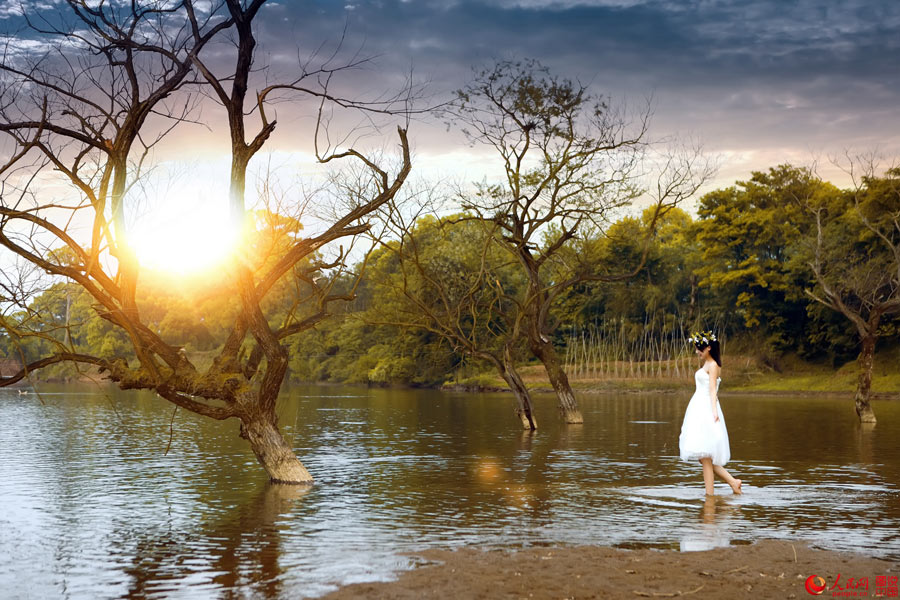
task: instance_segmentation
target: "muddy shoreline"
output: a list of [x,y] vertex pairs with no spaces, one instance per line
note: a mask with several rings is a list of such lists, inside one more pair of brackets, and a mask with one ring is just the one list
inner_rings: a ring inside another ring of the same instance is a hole
[[[698,552],[680,552],[672,550],[625,550],[607,547],[545,547],[516,550],[491,551],[469,548],[454,551],[430,550],[414,555],[420,566],[400,574],[396,581],[348,585],[323,597],[332,600],[343,600],[361,598],[386,599],[449,598],[485,599],[504,598],[552,599],[573,598],[666,598],[675,597],[714,598],[815,598],[806,588],[809,577],[814,590],[824,582],[822,597],[875,597],[879,579],[900,574],[900,561],[884,560],[860,554],[842,553],[811,548],[803,541],[763,540],[752,544],[733,546]],[[865,577],[868,590],[861,587]]]

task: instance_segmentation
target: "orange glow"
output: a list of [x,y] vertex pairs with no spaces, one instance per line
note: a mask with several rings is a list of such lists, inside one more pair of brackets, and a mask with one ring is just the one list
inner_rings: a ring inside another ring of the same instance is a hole
[[501,466],[498,461],[488,458],[481,458],[475,468],[476,476],[479,482],[484,484],[497,483],[506,477]]

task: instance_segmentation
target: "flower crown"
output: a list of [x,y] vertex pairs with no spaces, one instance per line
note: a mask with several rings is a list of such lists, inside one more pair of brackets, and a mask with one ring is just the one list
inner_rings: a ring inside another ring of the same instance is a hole
[[695,332],[690,335],[688,339],[692,343],[696,346],[702,345],[705,346],[711,344],[709,343],[717,341],[717,337],[715,335],[712,331],[706,331],[704,332]]

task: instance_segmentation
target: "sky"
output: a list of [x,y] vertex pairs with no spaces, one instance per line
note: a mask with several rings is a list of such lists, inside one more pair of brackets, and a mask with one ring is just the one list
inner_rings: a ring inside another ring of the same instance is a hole
[[[488,0],[272,0],[262,9],[257,20],[258,60],[268,68],[258,73],[259,81],[285,79],[297,70],[298,60],[315,54],[321,59],[338,49],[333,64],[363,56],[373,60],[341,76],[336,89],[348,97],[371,98],[400,88],[409,74],[428,91],[421,105],[444,102],[471,77],[474,68],[499,59],[535,58],[557,75],[579,80],[618,105],[639,108],[652,98],[651,136],[656,140],[671,136],[698,141],[721,167],[706,189],[726,186],[777,164],[815,165],[823,177],[843,186],[850,182],[832,160],[847,153],[879,151],[887,162],[900,154],[900,2],[881,0]],[[411,123],[410,136],[415,151],[414,168],[421,176],[479,180],[500,167],[487,149],[469,146],[456,129],[439,120],[423,117]],[[314,104],[273,106],[280,123],[264,160],[309,169]],[[223,131],[197,128],[178,131],[160,151],[159,160],[206,162],[197,169],[227,169]],[[0,28],[13,32],[22,22],[19,6],[30,12],[56,10],[60,0],[29,0],[24,4],[0,3]],[[215,109],[206,108],[204,116],[215,116]],[[389,128],[383,138],[393,143]]]
[[[312,2],[283,0],[263,10],[262,38],[273,56],[294,54],[301,44],[334,41],[346,24],[345,46],[375,56],[378,69],[359,80],[377,88],[385,74],[402,74],[410,69],[419,79],[430,81],[429,90],[438,99],[463,86],[474,67],[494,60],[527,57],[539,60],[555,73],[581,81],[618,102],[637,106],[652,96],[654,111],[652,133],[657,137],[672,135],[694,138],[721,161],[716,183],[725,185],[779,163],[815,164],[825,176],[838,181],[843,175],[830,161],[844,154],[877,150],[888,158],[900,155],[900,3],[882,0],[684,0],[572,0],[390,1]],[[429,165],[453,156],[465,163],[467,148],[445,130],[422,127],[416,144]]]

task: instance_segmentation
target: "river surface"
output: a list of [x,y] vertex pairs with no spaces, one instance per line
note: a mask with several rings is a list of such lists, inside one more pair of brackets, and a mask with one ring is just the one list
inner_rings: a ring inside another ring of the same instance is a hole
[[565,426],[557,420],[553,396],[537,396],[538,433],[520,432],[510,395],[331,387],[299,387],[286,392],[278,407],[284,431],[317,483],[311,489],[271,485],[232,422],[213,422],[178,410],[151,394],[94,387],[42,388],[40,396],[0,389],[0,589],[4,598],[297,598],[318,596],[346,583],[389,579],[417,563],[410,554],[429,548],[510,548],[558,544],[701,550],[771,538],[805,539],[817,546],[898,560],[900,551],[900,401],[875,402],[878,426],[864,429],[856,420],[851,398],[721,395],[732,448],[731,473],[744,480],[744,496],[734,496],[719,482],[715,501],[705,502],[700,467],[678,461],[678,433],[692,385],[686,381],[684,394],[581,395],[584,426]]

